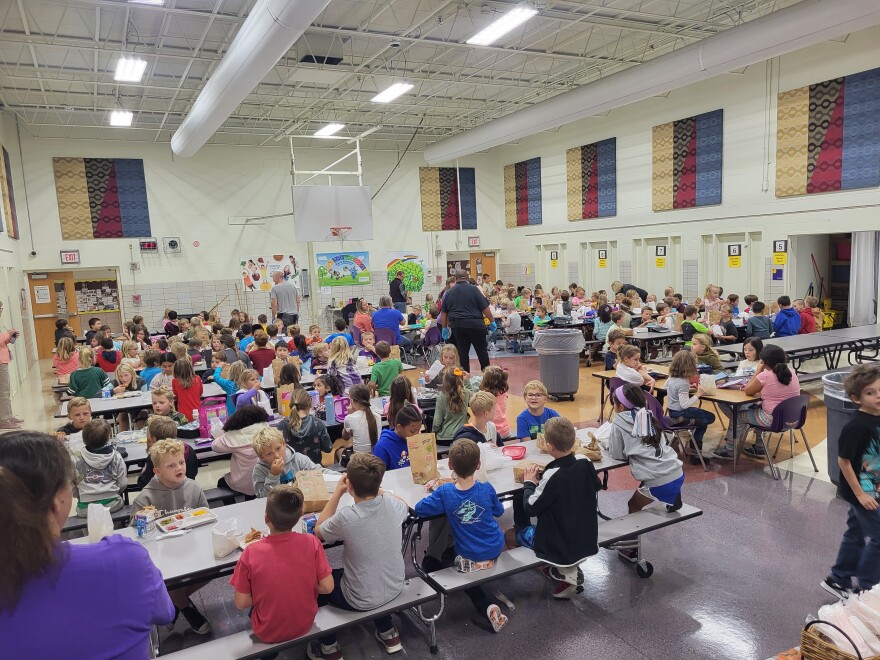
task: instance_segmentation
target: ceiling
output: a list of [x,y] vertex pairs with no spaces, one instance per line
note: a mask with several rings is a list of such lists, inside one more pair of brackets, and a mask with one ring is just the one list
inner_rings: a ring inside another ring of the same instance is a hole
[[[211,143],[254,145],[285,143],[288,136],[310,135],[329,121],[345,123],[341,137],[352,137],[381,125],[364,141],[371,149],[421,149],[428,144],[668,52],[792,4],[799,0],[534,0],[541,13],[491,46],[468,46],[464,42],[517,1],[405,0],[335,0],[215,134]],[[20,118],[22,129],[37,137],[168,142],[232,41],[256,0],[165,0],[161,7],[119,0],[0,0],[0,103]],[[115,62],[124,53],[136,53],[149,62],[140,84],[121,84],[114,81]],[[369,98],[401,78],[416,85],[413,90],[389,104],[372,104]],[[120,107],[135,112],[132,128],[108,127],[109,111]],[[300,64],[300,59],[307,54],[341,56],[338,65]]]

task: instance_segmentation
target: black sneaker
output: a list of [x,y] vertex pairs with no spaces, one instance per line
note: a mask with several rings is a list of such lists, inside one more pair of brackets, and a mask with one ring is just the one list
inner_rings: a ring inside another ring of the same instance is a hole
[[210,623],[190,600],[189,605],[180,610],[191,629],[196,633],[202,635],[209,633],[211,629]]
[[853,593],[852,588],[846,586],[830,575],[819,584],[823,589],[840,600],[843,601],[849,598]]
[[743,448],[743,453],[753,458],[762,459],[767,456],[766,449],[762,446],[754,445]]

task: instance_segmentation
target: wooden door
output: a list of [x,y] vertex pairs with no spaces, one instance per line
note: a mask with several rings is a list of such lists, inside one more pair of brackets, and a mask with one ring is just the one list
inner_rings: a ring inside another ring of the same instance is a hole
[[470,266],[471,276],[481,284],[483,274],[489,274],[493,284],[497,278],[496,273],[495,252],[476,252],[470,254]]
[[38,357],[40,359],[50,358],[55,347],[54,336],[56,318],[67,318],[70,326],[76,336],[83,336],[76,304],[73,273],[68,271],[33,274],[28,274],[28,281],[34,318]]

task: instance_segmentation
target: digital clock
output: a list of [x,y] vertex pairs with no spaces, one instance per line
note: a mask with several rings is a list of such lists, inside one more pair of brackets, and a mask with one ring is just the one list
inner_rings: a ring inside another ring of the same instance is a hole
[[146,238],[144,239],[140,239],[139,243],[141,252],[154,253],[158,252],[158,242],[156,238]]

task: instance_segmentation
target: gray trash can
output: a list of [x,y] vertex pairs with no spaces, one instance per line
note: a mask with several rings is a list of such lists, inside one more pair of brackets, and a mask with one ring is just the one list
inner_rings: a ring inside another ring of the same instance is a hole
[[579,356],[586,344],[581,330],[576,328],[564,329],[535,329],[533,346],[538,354],[540,377],[546,386],[551,396],[569,396],[572,401],[579,388]]
[[828,470],[829,476],[834,484],[838,484],[840,476],[840,470],[837,462],[839,450],[839,442],[840,432],[859,407],[849,399],[844,392],[843,382],[848,373],[844,372],[829,373],[822,377],[827,420],[827,448]]

